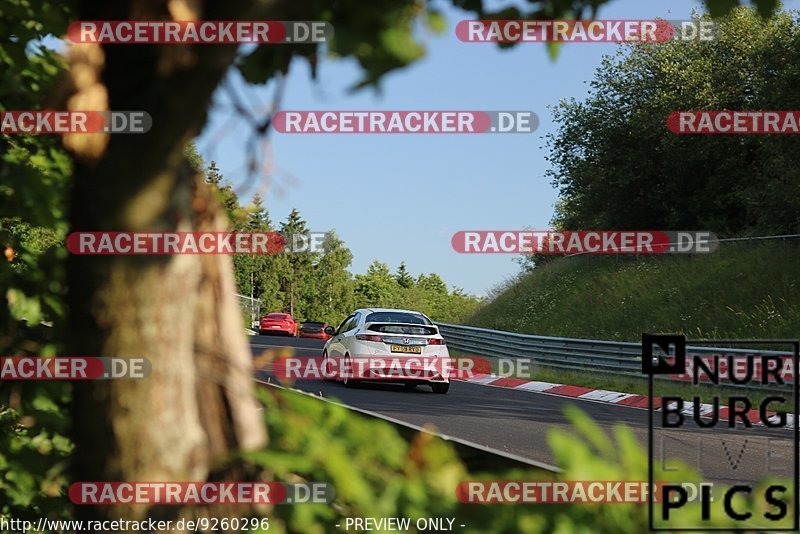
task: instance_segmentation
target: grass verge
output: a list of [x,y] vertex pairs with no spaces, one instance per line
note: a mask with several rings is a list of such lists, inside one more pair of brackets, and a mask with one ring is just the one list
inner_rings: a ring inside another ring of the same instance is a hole
[[627,341],[639,341],[642,332],[679,332],[690,338],[799,338],[800,331],[800,246],[793,242],[778,243],[722,245],[717,252],[704,255],[687,255],[624,257],[589,256],[558,259],[519,278],[464,322],[468,325],[529,334]]

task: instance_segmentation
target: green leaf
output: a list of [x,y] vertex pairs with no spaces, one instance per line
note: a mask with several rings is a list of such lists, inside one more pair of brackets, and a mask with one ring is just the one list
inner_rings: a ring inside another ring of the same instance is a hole
[[427,14],[427,24],[429,29],[435,33],[441,34],[445,32],[447,24],[445,18],[441,12],[434,10],[430,10]]

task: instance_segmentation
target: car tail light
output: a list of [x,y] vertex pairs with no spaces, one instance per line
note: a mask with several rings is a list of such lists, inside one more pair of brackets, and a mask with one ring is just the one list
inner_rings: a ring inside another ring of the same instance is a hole
[[439,339],[433,338],[435,339],[429,339],[428,345],[446,345],[445,341],[443,339]]
[[366,341],[378,342],[382,342],[383,340],[381,336],[375,335],[362,334],[358,334],[355,336],[357,340]]

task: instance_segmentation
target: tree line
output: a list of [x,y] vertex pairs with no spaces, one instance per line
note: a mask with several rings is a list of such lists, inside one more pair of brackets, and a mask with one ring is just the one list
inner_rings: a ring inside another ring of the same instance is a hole
[[[287,312],[300,321],[322,321],[335,326],[354,309],[361,307],[382,307],[411,309],[421,311],[436,321],[459,322],[473,312],[480,300],[458,288],[450,290],[440,275],[435,273],[412,275],[403,261],[393,272],[388,264],[374,260],[365,273],[352,275],[350,269],[354,255],[334,230],[326,231],[321,249],[325,252],[316,251],[257,255],[235,255],[233,261],[237,287],[240,294],[260,300],[262,314],[273,312]],[[260,195],[256,193],[249,204],[243,204],[214,161],[207,166],[193,144],[187,148],[187,157],[197,169],[204,173],[205,181],[213,190],[228,214],[232,231],[251,232],[280,232],[286,235],[309,235],[308,224],[297,209],[293,209],[284,221],[274,224]]]
[[676,135],[666,128],[666,118],[676,110],[792,110],[800,108],[800,93],[797,89],[800,58],[800,20],[795,12],[781,12],[765,20],[752,8],[739,8],[718,21],[717,40],[709,41],[642,43],[621,47],[616,55],[607,56],[595,73],[590,93],[583,101],[563,100],[554,109],[559,130],[549,138],[551,170],[548,174],[561,195],[553,222],[561,229],[704,229],[722,236],[800,232],[800,155],[792,135]]
[[[550,168],[546,174],[560,193],[551,225],[558,230],[621,229],[709,230],[722,237],[800,233],[800,153],[796,149],[796,136],[772,134],[681,135],[670,132],[665,124],[671,112],[683,110],[796,110],[800,105],[800,93],[797,89],[800,58],[800,19],[795,12],[779,12],[766,19],[754,9],[741,7],[714,21],[718,38],[710,41],[673,41],[621,45],[615,53],[605,57],[595,73],[585,99],[564,99],[553,108],[557,131],[547,136]],[[553,258],[531,255],[520,258],[524,271]]]

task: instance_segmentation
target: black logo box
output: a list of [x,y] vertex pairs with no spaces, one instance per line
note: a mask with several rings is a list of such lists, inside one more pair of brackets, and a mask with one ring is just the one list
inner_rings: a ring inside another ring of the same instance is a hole
[[[642,333],[642,372],[648,376],[648,484],[652,489],[654,481],[653,450],[654,427],[653,423],[654,409],[653,403],[654,375],[681,374],[686,372],[687,346],[686,336],[673,334],[652,334]],[[800,341],[796,340],[772,339],[722,340],[692,340],[693,346],[718,344],[727,345],[771,345],[792,346],[793,370],[793,439],[794,443],[793,468],[794,511],[793,526],[789,528],[778,528],[766,530],[760,527],[759,532],[797,532],[800,528],[800,453],[800,426],[798,426],[798,414],[800,406],[800,389],[798,379],[800,356]],[[648,492],[648,508],[649,530],[655,532],[697,532],[699,527],[674,528],[654,526],[654,507],[653,492]],[[754,527],[742,528],[720,527],[716,528],[700,527],[704,531],[752,532]],[[670,348],[674,346],[674,363],[661,358],[655,359],[654,350],[656,346],[665,354],[670,354]]]

